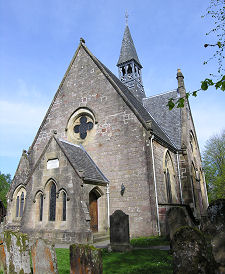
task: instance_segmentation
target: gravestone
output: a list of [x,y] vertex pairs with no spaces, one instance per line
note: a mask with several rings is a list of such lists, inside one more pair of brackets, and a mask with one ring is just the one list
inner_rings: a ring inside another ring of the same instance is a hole
[[171,245],[173,258],[173,273],[178,274],[190,274],[197,273],[212,274],[216,273],[216,262],[215,262],[211,251],[210,253],[210,248],[207,243],[204,236],[200,231],[195,228],[186,226],[182,227],[175,232],[171,241]]
[[119,210],[116,210],[110,217],[110,244],[109,248],[113,251],[127,251],[131,249],[129,231],[129,215],[126,215],[123,211]]
[[218,199],[210,204],[207,210],[208,219],[206,223],[203,228],[203,230],[210,240],[211,242],[213,255],[216,261],[219,265],[219,269],[220,273],[225,273],[225,199]]
[[70,245],[70,274],[102,274],[103,272],[102,263],[101,250],[97,249],[92,246],[79,244],[72,244],[74,245]]
[[5,231],[4,234],[3,242],[6,259],[6,263],[7,273],[21,273],[25,274],[26,273],[30,274],[31,273],[29,247],[29,240],[27,234],[19,233],[20,232]]
[[45,240],[42,239],[38,239],[31,248],[31,253],[33,269],[33,273],[40,274],[44,273],[47,274],[54,273],[58,273],[57,266],[57,262],[55,250],[54,245],[50,244]]
[[177,230],[179,228],[183,226],[187,226],[189,225],[188,222],[186,215],[186,213],[184,209],[180,207],[173,207],[169,209],[166,214],[167,224],[168,226],[170,239],[172,239],[174,234]]

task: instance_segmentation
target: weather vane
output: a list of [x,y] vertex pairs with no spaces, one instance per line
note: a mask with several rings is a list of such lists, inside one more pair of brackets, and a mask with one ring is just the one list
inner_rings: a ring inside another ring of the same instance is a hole
[[128,25],[128,18],[129,16],[127,11],[126,9],[125,14],[126,25]]

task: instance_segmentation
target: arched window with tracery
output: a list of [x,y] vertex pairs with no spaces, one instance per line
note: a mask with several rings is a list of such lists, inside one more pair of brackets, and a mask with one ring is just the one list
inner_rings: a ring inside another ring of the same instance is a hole
[[14,192],[13,197],[13,206],[15,211],[14,212],[14,217],[19,218],[21,218],[23,215],[23,213],[25,206],[26,191],[24,187],[20,185]]
[[56,211],[56,185],[53,183],[52,183],[50,188],[49,199],[49,220],[51,221],[55,221]]

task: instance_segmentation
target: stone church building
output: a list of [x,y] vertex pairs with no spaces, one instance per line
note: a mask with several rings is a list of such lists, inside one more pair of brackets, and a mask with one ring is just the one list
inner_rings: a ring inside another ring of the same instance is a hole
[[206,188],[197,139],[189,103],[186,99],[184,108],[175,108],[170,112],[167,105],[169,97],[178,98],[185,95],[184,77],[179,69],[177,73],[178,86],[174,90],[147,98],[145,94],[141,73],[142,69],[128,26],[125,27],[119,59],[117,65],[119,73],[118,78],[90,52],[82,39],[51,103],[30,148],[23,152],[8,195],[8,210],[5,222],[5,227],[60,242],[92,242],[95,233],[107,233],[109,226],[109,217],[117,208],[129,215],[130,231],[131,237],[163,234],[167,233],[166,215],[169,208],[179,205],[187,209],[188,214],[195,220],[203,216],[208,205]]

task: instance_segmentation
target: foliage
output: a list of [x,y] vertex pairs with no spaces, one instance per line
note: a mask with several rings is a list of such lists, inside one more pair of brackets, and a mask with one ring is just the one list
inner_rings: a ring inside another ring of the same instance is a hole
[[11,179],[11,175],[9,174],[6,175],[0,172],[0,199],[3,203],[6,208],[7,206],[7,200],[6,196],[10,186],[12,180]]
[[205,173],[208,192],[209,201],[211,202],[213,200],[221,198],[225,198],[225,130],[224,130],[221,135],[216,135],[212,137],[207,141],[203,154],[203,165]]
[[[144,250],[134,250],[129,252],[123,253],[116,252],[114,253],[106,252],[105,249],[102,253],[103,263],[103,273],[107,274],[114,273],[133,273],[131,274],[148,273],[172,273],[172,259],[171,255],[169,255],[168,251],[156,250],[150,250],[146,249]],[[63,248],[56,248],[57,262],[59,274],[63,274],[70,273],[69,249]]]
[[130,242],[133,247],[147,247],[154,246],[165,245],[169,245],[169,241],[167,241],[165,237],[155,236],[149,236],[151,237],[146,237],[132,238]]
[[210,77],[205,79],[201,82],[201,86],[199,89],[192,92],[187,92],[185,97],[186,98],[182,97],[178,99],[170,98],[167,105],[171,111],[176,105],[178,109],[184,107],[185,100],[192,96],[196,97],[199,90],[206,91],[211,86],[212,86],[225,92],[225,83],[224,66],[223,68],[224,63],[225,35],[225,0],[211,0],[206,14],[201,17],[205,18],[209,16],[213,19],[214,23],[213,28],[205,35],[213,37],[215,43],[209,44],[208,43],[203,46],[206,48],[216,48],[213,54],[208,60],[204,62],[204,65],[208,64],[210,61],[215,60],[217,61],[218,67],[216,74],[210,74]]

